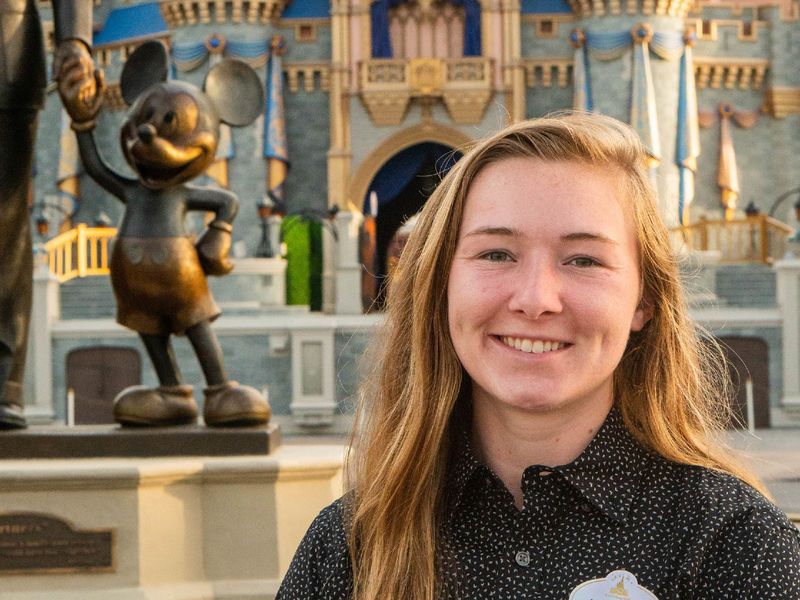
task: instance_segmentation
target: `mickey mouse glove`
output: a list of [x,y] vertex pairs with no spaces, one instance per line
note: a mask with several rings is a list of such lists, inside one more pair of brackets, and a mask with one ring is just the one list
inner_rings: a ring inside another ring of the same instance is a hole
[[231,245],[231,237],[232,227],[229,223],[219,220],[214,220],[209,225],[207,230],[197,242],[196,248],[203,271],[208,275],[220,276],[229,273],[235,265],[228,257]]

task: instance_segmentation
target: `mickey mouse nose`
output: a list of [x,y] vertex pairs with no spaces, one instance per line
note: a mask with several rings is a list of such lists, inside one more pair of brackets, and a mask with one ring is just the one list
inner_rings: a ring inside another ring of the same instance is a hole
[[150,143],[156,134],[156,130],[154,126],[150,123],[146,123],[139,126],[137,130],[137,134],[140,139],[146,143]]

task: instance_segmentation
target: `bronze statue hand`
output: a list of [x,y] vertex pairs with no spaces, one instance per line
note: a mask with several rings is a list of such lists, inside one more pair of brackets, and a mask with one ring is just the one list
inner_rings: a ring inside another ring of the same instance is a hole
[[103,94],[105,90],[104,74],[102,70],[96,69],[88,51],[82,43],[73,41],[68,41],[59,46],[59,50],[66,46],[61,56],[54,59],[54,65],[58,65],[57,77],[60,96],[65,107],[73,122],[73,129],[85,130],[94,127],[95,121],[103,102]]
[[215,220],[210,223],[208,229],[197,242],[196,247],[203,271],[209,275],[221,276],[230,272],[235,267],[228,257],[231,244],[231,225],[222,221]]

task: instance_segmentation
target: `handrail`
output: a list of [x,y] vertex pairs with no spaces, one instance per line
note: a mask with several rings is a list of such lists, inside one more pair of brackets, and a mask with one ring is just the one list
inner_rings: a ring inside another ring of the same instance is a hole
[[758,263],[771,264],[784,256],[787,250],[787,238],[794,233],[794,229],[786,224],[765,214],[758,215],[735,220],[711,219],[701,216],[698,221],[689,225],[669,229],[674,250],[684,249],[691,251],[719,251],[721,262],[734,263]]
[[48,241],[44,246],[47,256],[47,261],[49,269],[58,279],[60,283],[79,277],[109,274],[109,248],[111,240],[116,237],[117,232],[115,228],[102,227],[98,228],[91,228],[81,222],[74,228]]

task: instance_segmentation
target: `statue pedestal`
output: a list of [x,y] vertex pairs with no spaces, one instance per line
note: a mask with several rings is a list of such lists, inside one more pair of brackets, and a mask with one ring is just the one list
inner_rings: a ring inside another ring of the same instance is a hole
[[34,426],[24,430],[7,431],[0,434],[0,457],[15,459],[93,458],[116,457],[216,456],[249,455],[267,455],[276,450],[280,444],[280,426],[271,423],[264,427],[244,428],[212,428],[199,426],[148,428],[123,427],[112,425],[45,426]]
[[[271,600],[305,531],[319,510],[341,495],[343,445],[331,444],[300,445],[285,444],[268,455],[126,458],[0,459],[0,523],[23,523],[29,518],[44,524],[62,522],[66,535],[47,538],[41,531],[26,532],[18,525],[0,527],[0,551],[24,552],[24,569],[4,573],[0,557],[0,577],[3,600],[137,600],[161,598],[173,600],[206,599]],[[106,533],[105,549],[112,552],[111,568],[36,569],[58,554],[65,558],[89,547],[78,537],[86,532]]]

